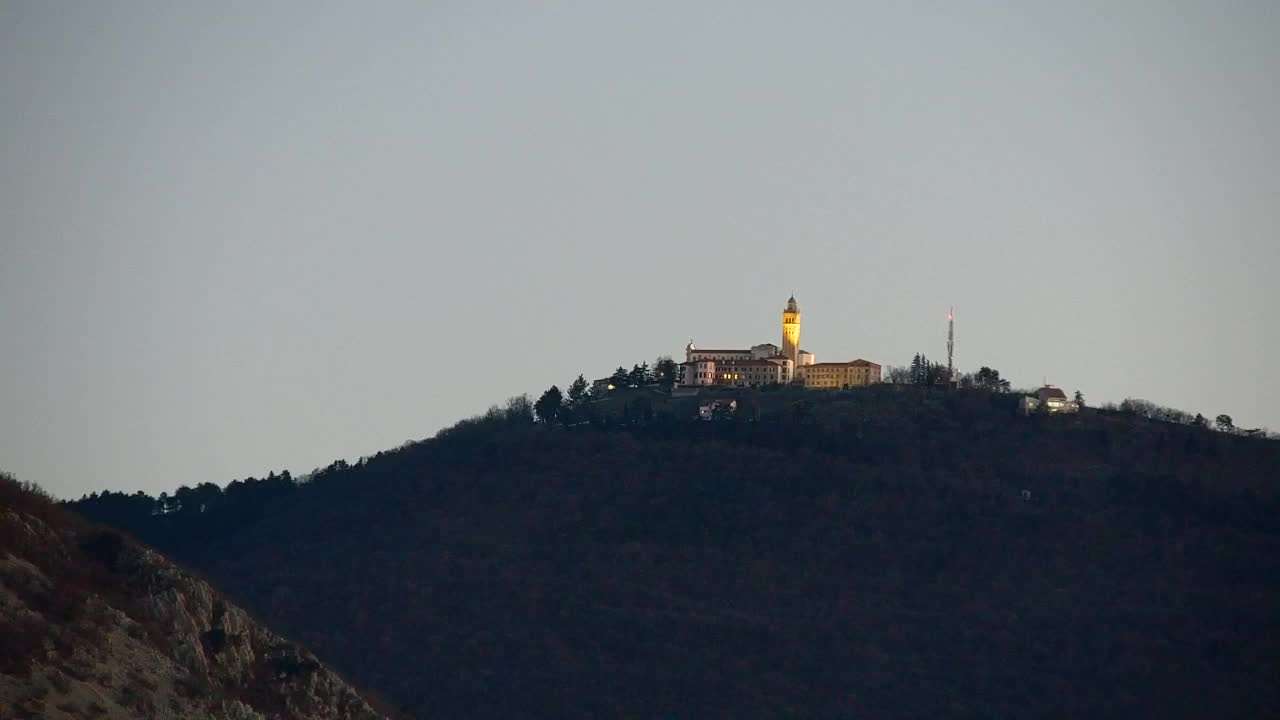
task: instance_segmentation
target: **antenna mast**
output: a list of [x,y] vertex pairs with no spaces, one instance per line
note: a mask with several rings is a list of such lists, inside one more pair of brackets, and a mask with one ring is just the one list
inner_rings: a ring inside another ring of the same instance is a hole
[[948,372],[947,379],[948,383],[952,382],[954,378],[953,371],[954,329],[954,306],[950,307],[948,315],[948,335],[947,344]]

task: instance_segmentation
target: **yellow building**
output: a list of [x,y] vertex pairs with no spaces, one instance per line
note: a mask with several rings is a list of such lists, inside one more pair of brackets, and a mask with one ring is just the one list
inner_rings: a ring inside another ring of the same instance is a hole
[[881,381],[881,365],[862,359],[858,359],[845,363],[819,363],[797,367],[795,374],[797,381],[807,388],[826,389],[837,389],[870,385]]
[[778,384],[797,384],[809,388],[834,389],[865,386],[881,381],[881,366],[863,359],[842,363],[816,363],[815,355],[800,348],[800,331],[801,313],[795,297],[791,296],[785,306],[782,315],[782,347],[766,343],[743,349],[697,349],[691,340],[685,349],[686,359],[679,367],[678,386],[689,388],[723,385],[745,387]]
[[783,325],[781,354],[790,360],[795,365],[799,365],[800,343],[800,327],[801,315],[796,298],[792,295],[789,299],[783,311]]

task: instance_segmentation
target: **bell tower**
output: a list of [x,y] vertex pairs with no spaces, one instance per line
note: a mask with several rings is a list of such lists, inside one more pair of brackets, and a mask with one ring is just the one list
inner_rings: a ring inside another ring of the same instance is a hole
[[782,354],[791,360],[794,364],[798,365],[798,356],[800,348],[800,329],[801,313],[793,294],[788,301],[782,315],[783,324],[782,331]]

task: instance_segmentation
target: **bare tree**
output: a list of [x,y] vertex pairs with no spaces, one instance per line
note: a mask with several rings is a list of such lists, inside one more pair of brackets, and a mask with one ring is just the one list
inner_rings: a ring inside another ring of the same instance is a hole
[[911,384],[912,380],[911,372],[908,368],[900,366],[885,366],[882,377],[884,382],[891,384]]

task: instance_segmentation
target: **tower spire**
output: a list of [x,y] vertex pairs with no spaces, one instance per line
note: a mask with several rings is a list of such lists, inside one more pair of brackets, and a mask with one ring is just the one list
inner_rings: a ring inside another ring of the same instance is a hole
[[798,365],[799,359],[800,324],[801,316],[800,309],[793,293],[789,299],[783,311],[782,344],[781,350],[783,355],[792,361],[793,366]]

